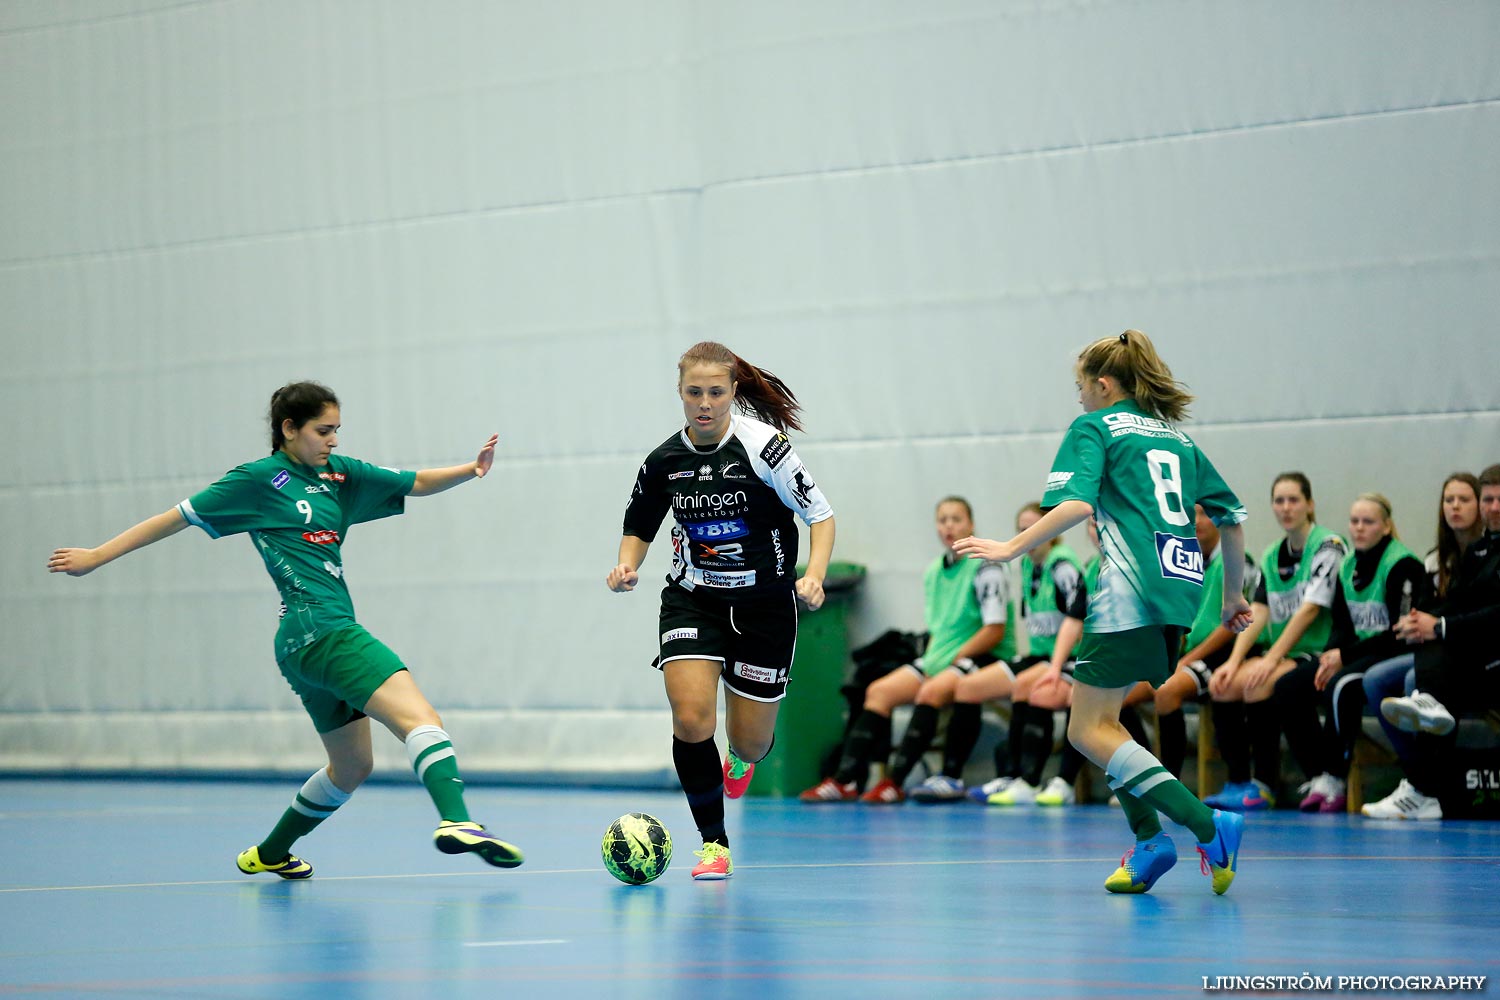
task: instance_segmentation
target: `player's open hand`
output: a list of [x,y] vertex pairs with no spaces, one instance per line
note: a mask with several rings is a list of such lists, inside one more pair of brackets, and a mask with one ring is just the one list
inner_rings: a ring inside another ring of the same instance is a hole
[[606,584],[611,591],[618,593],[624,593],[633,590],[637,584],[639,579],[637,570],[626,564],[620,564],[611,570],[606,578]]
[[474,472],[475,478],[483,478],[491,469],[494,461],[495,451],[498,440],[498,434],[492,434],[485,444],[480,450],[476,459]]
[[1019,554],[1010,543],[968,536],[953,543],[953,551],[959,555],[974,559],[984,559],[1003,563],[1011,561]]
[[48,571],[52,573],[66,573],[71,576],[83,576],[95,569],[100,564],[94,556],[94,550],[85,548],[58,548],[52,553],[48,562]]
[[818,610],[824,602],[825,595],[821,579],[810,576],[804,576],[796,581],[795,586],[796,595],[809,610]]
[[1233,688],[1232,684],[1243,662],[1230,659],[1210,674],[1209,691],[1212,698],[1219,699],[1224,699],[1230,694]]

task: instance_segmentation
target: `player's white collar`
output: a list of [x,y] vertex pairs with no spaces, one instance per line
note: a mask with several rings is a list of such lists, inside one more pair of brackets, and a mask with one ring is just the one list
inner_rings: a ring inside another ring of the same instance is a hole
[[723,448],[735,435],[739,422],[738,414],[731,412],[729,416],[729,422],[722,438],[708,451],[703,450],[704,446],[696,444],[691,438],[686,424],[680,432],[680,437],[684,444],[696,453],[706,455],[715,453]]

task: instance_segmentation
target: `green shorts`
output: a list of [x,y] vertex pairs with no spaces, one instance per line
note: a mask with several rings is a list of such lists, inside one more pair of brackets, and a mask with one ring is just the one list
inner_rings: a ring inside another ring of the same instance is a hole
[[1075,652],[1076,662],[1073,673],[1075,682],[1106,689],[1126,687],[1143,680],[1153,685],[1161,685],[1175,672],[1183,636],[1188,629],[1181,626],[1154,625],[1119,632],[1101,633],[1085,632]]
[[292,653],[279,663],[282,674],[299,698],[319,733],[332,732],[364,716],[363,708],[374,693],[389,677],[406,668],[397,655],[358,624],[336,630]]

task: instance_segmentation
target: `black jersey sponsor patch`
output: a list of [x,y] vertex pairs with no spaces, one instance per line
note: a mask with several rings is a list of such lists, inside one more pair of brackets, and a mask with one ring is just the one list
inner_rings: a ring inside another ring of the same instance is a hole
[[760,453],[760,457],[773,469],[791,452],[791,445],[788,436],[784,433],[778,432],[769,440]]

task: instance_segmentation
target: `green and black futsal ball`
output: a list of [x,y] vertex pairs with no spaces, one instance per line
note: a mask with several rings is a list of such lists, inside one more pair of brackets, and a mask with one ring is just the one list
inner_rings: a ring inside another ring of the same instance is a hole
[[607,830],[602,841],[602,856],[605,867],[612,875],[623,882],[639,885],[653,881],[668,868],[672,855],[672,843],[670,833],[655,817],[642,813],[629,813],[614,821]]

